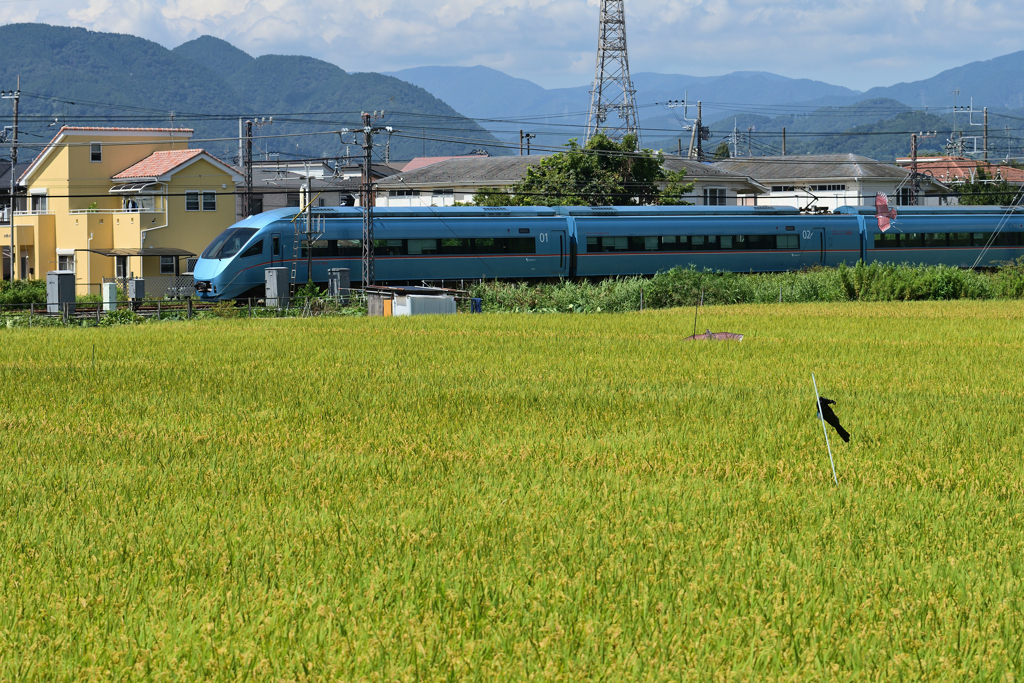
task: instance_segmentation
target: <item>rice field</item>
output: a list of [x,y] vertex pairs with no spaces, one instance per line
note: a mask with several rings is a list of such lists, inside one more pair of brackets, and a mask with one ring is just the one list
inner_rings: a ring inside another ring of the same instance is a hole
[[[1024,500],[1021,415],[1024,398],[1024,302],[975,302],[733,305],[702,308],[697,329],[745,333],[743,343],[683,343],[693,331],[693,308],[601,315],[463,315],[443,318],[214,320],[102,328],[0,329],[0,679],[5,680],[879,680],[1013,680],[1024,667]],[[846,445],[831,434],[840,486],[834,484],[813,402],[812,371],[853,439]]]

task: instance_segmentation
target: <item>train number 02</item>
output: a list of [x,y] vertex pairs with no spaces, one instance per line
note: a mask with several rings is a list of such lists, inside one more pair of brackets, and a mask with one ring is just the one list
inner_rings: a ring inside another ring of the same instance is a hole
[[538,237],[539,241],[539,242],[544,243],[548,242],[548,234],[546,233],[540,233]]

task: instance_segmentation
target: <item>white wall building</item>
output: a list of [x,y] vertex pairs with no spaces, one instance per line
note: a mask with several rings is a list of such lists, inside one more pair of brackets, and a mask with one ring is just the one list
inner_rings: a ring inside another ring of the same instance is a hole
[[[777,206],[794,206],[806,210],[831,211],[841,206],[873,205],[878,192],[886,193],[892,205],[909,205],[912,191],[909,172],[897,166],[852,154],[833,154],[829,155],[797,155],[766,157],[746,157],[719,161],[714,166],[727,172],[748,175],[768,188],[768,195],[740,198],[740,203]],[[922,177],[919,204],[935,206],[947,203],[951,189],[931,177]]]

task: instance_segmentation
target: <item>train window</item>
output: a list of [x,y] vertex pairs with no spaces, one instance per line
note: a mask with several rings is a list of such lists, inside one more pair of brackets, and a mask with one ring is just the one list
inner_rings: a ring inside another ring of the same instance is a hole
[[733,245],[733,236],[720,236],[720,245],[722,249],[731,249]]
[[[337,255],[340,256],[359,257],[362,253],[362,244],[361,240],[351,239],[343,239],[341,240],[337,240]],[[375,252],[377,240],[375,240]],[[401,239],[396,241],[400,243]]]
[[905,233],[900,236],[899,244],[901,248],[918,248],[924,246],[922,233]]
[[272,255],[275,257],[280,257],[281,253],[280,244],[280,236],[275,234],[272,238]]
[[748,235],[744,237],[743,248],[749,250],[773,249],[775,246],[774,236],[770,235]]
[[971,245],[970,234],[968,233],[948,233],[948,244],[952,247],[965,247]]
[[587,252],[596,252],[600,250],[599,246],[599,242],[597,237],[592,237],[588,236],[586,244],[587,244]]
[[240,258],[244,258],[249,257],[260,255],[263,253],[263,240],[261,239],[246,249],[244,251],[240,256]]
[[974,246],[985,246],[987,242],[988,235],[985,233],[972,233],[972,242]]
[[408,242],[408,254],[412,255],[423,254],[436,254],[438,251],[438,239],[410,239]]
[[890,249],[898,247],[898,235],[894,233],[875,234],[875,248]]
[[234,256],[256,232],[255,228],[229,228],[220,234],[203,252],[201,256],[204,259],[225,259]]
[[663,244],[677,244],[677,236],[662,236],[661,240]]
[[700,250],[704,248],[705,240],[705,236],[690,236],[690,243],[693,249]]
[[509,253],[530,254],[536,253],[536,240],[533,238],[511,238],[507,240]]
[[[374,249],[375,255],[391,256],[402,255],[406,254],[405,241],[400,239],[374,239]],[[350,242],[355,243],[357,249],[353,255],[361,256],[361,241],[357,240],[343,240],[339,242]],[[352,248],[347,246],[346,251]]]
[[797,235],[776,235],[776,248],[786,250],[800,250],[800,237]]
[[640,237],[628,237],[628,250],[633,251],[658,251],[658,237],[652,237],[642,236]]
[[1017,246],[1019,242],[1020,233],[1010,232],[1000,232],[996,237],[994,241],[994,246]]
[[447,254],[464,254],[471,253],[472,246],[470,239],[451,238],[441,239],[440,253]]
[[924,246],[933,248],[938,247],[944,247],[948,246],[948,233],[923,233]]

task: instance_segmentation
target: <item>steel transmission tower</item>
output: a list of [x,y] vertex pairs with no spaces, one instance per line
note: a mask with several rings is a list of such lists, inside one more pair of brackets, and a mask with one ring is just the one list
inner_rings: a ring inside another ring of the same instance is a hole
[[[635,90],[631,80],[628,62],[624,5],[624,0],[602,0],[595,79],[591,93],[586,139],[603,130],[610,138],[619,141],[627,134],[636,134],[639,146],[640,131],[638,125],[635,102]],[[609,123],[609,114],[616,115]]]

